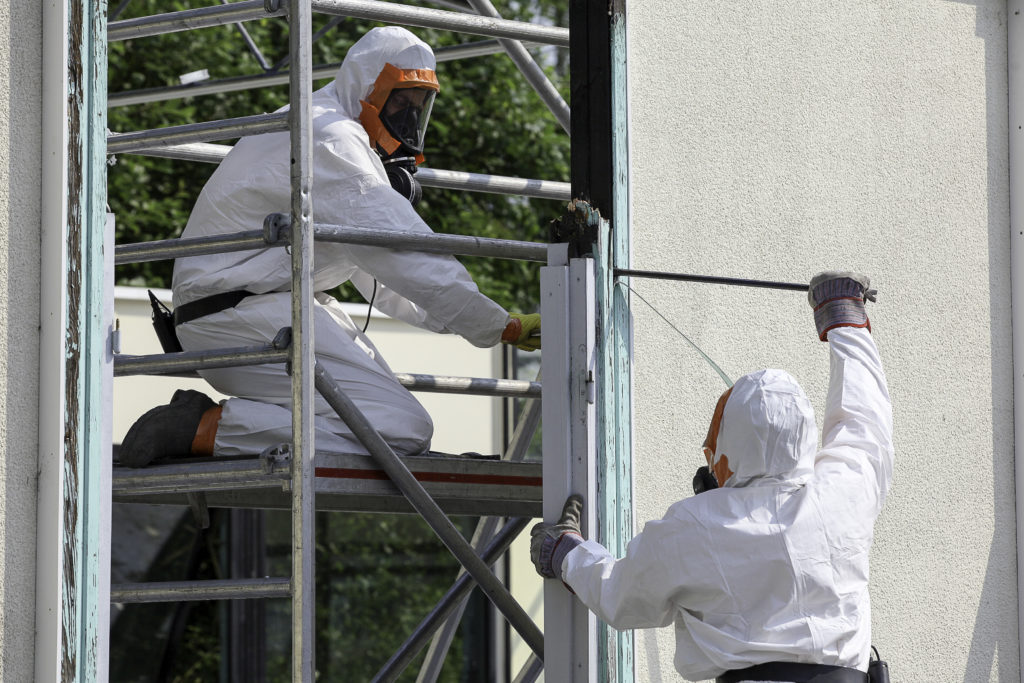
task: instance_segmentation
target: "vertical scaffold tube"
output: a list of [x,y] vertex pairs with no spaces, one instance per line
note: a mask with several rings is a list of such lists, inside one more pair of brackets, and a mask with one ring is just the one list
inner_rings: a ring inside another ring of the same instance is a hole
[[538,627],[457,529],[349,397],[340,390],[333,379],[318,362],[315,367],[315,385],[317,390],[337,413],[395,485],[451,552],[537,656],[543,661],[544,637]]
[[291,65],[289,121],[291,140],[291,165],[292,327],[293,339],[291,356],[293,425],[292,463],[292,681],[312,683],[315,669],[314,626],[315,590],[314,573],[314,472],[313,389],[314,339],[312,299],[312,253],[313,249],[311,179],[312,174],[311,101],[312,96],[311,17],[311,0],[288,0],[289,50]]

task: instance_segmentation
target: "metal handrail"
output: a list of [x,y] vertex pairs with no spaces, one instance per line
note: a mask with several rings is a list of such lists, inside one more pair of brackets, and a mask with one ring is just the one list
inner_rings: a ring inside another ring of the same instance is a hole
[[180,144],[217,141],[288,130],[288,112],[263,114],[219,120],[121,133],[113,132],[107,134],[107,154],[130,153],[150,148]]
[[290,594],[291,581],[287,578],[266,577],[262,578],[168,582],[128,583],[111,585],[110,595],[112,603],[148,603],[211,600],[269,598],[287,598]]
[[[274,72],[224,78],[183,85],[157,87],[131,90],[108,94],[108,107],[111,108],[213,94],[239,91],[287,84],[289,80],[289,72]],[[501,53],[504,49],[498,39],[488,39],[459,45],[434,48],[435,59],[438,63]],[[313,66],[312,76],[314,80],[322,80],[335,77],[341,62]],[[537,46],[536,42],[521,43],[524,47]]]
[[[569,48],[569,29],[466,14],[459,12],[409,6],[375,0],[312,0],[312,9],[321,13],[460,32],[497,38],[507,38]],[[227,5],[200,8],[112,22],[108,26],[107,41],[118,41],[285,15],[285,10],[278,6],[268,11],[263,0],[248,0]],[[280,1],[268,0],[267,5],[280,5]]]
[[[545,243],[487,238],[441,233],[425,233],[318,224],[313,227],[316,241],[332,242],[445,254],[546,262],[549,245]],[[220,236],[158,240],[115,247],[115,265],[119,265],[223,252],[286,246],[290,243],[290,230],[287,226],[287,218],[282,214],[272,214],[267,220],[285,224],[274,236],[271,231],[248,231]]]

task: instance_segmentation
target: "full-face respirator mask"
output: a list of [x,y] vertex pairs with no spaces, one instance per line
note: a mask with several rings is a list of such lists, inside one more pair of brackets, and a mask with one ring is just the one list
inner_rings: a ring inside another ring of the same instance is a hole
[[424,161],[423,152],[426,129],[434,100],[439,88],[434,71],[430,69],[400,69],[389,63],[384,67],[367,99],[362,101],[361,122],[371,138],[371,143],[380,156],[392,188],[415,205],[422,197],[422,188],[414,176],[418,164]]

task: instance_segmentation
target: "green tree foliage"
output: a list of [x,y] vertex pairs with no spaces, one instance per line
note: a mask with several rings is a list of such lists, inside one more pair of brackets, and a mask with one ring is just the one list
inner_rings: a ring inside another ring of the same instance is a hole
[[[438,63],[438,74],[442,89],[434,107],[428,132],[427,165],[435,168],[560,181],[568,181],[569,139],[504,53],[490,56]],[[175,85],[182,74],[206,68],[212,80],[261,73],[262,69],[234,25],[110,43],[110,93]],[[117,216],[118,244],[173,237],[181,233],[195,198],[213,170],[213,165],[122,154],[109,170],[108,203]],[[515,239],[544,240],[547,223],[561,213],[559,202],[427,188],[419,212],[435,231]],[[110,130],[121,132],[270,112],[287,103],[287,85],[113,108],[109,113]],[[538,271],[536,265],[488,259],[464,259],[482,290],[507,308],[533,310],[537,304]],[[375,23],[345,18],[314,45],[314,64],[339,63],[349,46]],[[272,65],[287,57],[287,24],[278,19],[244,24]],[[547,0],[537,3],[497,3],[505,17],[567,23],[567,8]],[[118,283],[169,286],[169,262],[119,267]],[[133,0],[119,20],[211,4],[178,0]],[[568,98],[565,50],[539,49],[534,51]],[[414,32],[435,48],[483,39],[462,34],[413,28]],[[315,17],[314,31],[328,22],[330,17]],[[346,289],[339,294],[350,299],[354,293]]]

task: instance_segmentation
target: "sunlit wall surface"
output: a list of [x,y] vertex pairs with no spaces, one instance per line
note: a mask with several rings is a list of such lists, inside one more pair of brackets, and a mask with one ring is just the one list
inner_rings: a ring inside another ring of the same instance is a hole
[[[874,641],[891,663],[893,680],[912,682],[1018,680],[1008,228],[1006,3],[993,1],[923,0],[842,3],[757,1],[747,2],[628,2],[633,263],[635,268],[802,282],[823,268],[855,269],[869,274],[881,294],[869,312],[887,373],[895,411],[896,466],[894,486],[877,528],[871,574]],[[662,320],[635,300],[636,523],[661,516],[668,505],[687,495],[716,397],[725,389],[720,379]],[[823,408],[828,366],[827,346],[816,341],[810,310],[802,293],[635,280],[633,285],[734,377],[762,367],[784,367],[797,377],[819,411]],[[672,629],[637,633],[637,681],[674,681]]]

